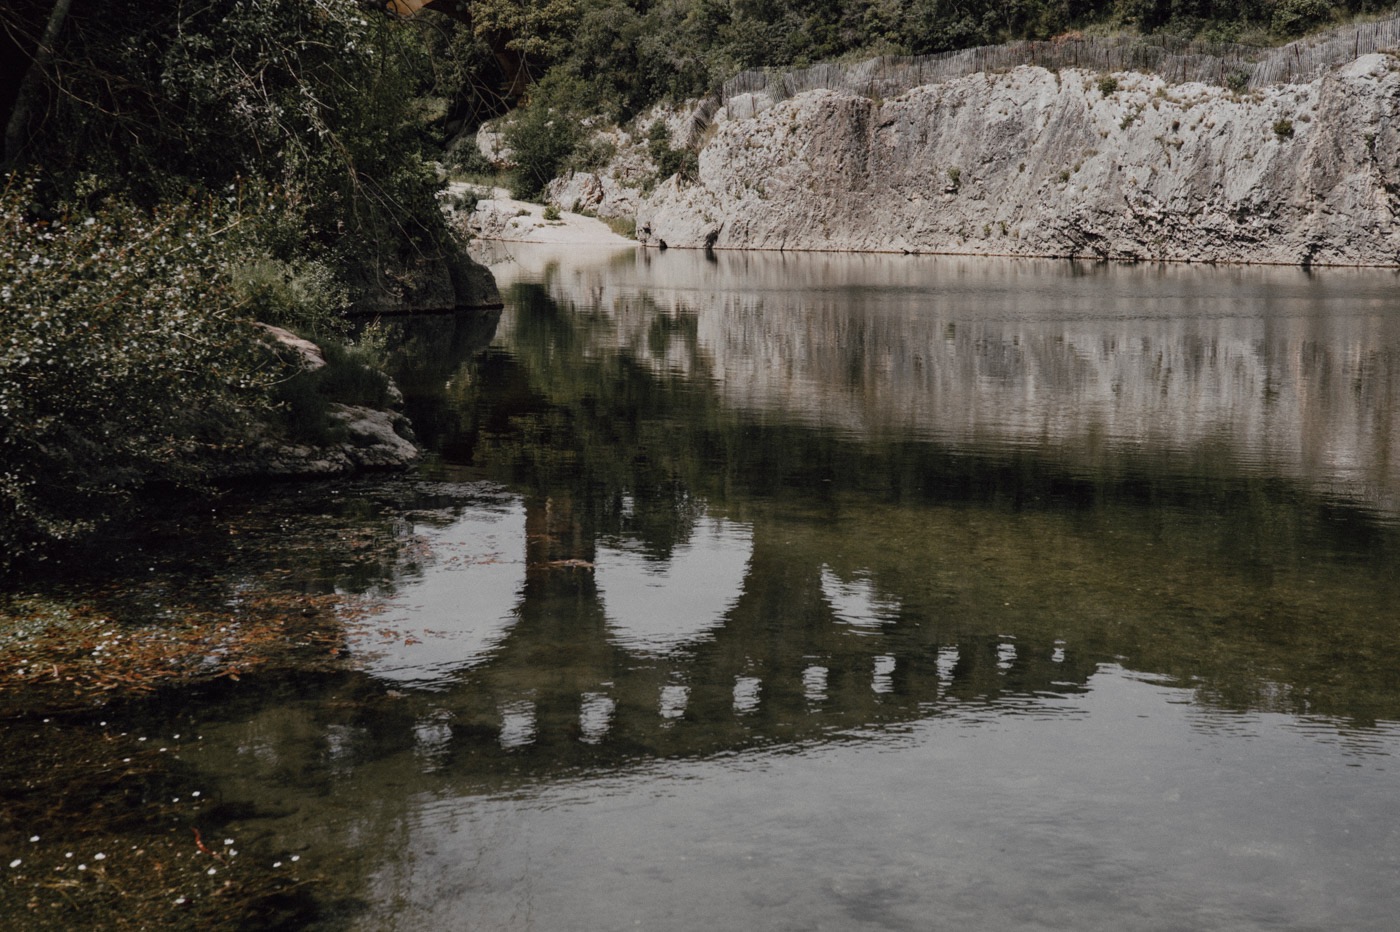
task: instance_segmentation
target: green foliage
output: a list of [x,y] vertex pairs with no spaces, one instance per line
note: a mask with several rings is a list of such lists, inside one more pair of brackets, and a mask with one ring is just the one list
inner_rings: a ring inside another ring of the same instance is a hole
[[434,200],[438,183],[420,153],[430,125],[442,122],[445,96],[435,80],[424,32],[352,0],[290,0],[280,3],[215,0],[200,4],[149,4],[121,0],[75,8],[61,38],[46,120],[32,129],[29,159],[43,165],[54,196],[81,196],[94,205],[112,193],[147,207],[261,178],[295,208],[291,241],[272,248],[278,259],[291,263],[287,277],[305,280],[311,263],[339,271],[364,267],[393,268],[449,239]]
[[281,260],[263,255],[232,269],[230,274],[234,294],[243,310],[258,320],[288,328],[320,338],[345,333],[346,323],[343,313],[349,301],[349,291],[330,264],[323,260],[301,258],[290,260]]
[[314,369],[292,367],[294,373],[275,384],[272,394],[280,424],[287,436],[296,441],[314,444],[328,444],[344,439],[341,424],[330,413],[330,404],[337,404],[382,408],[392,403],[390,381],[381,368],[381,353],[370,339],[354,346],[330,341],[320,344],[325,361],[325,366]]
[[621,218],[603,218],[608,227],[615,233],[622,236],[630,238],[635,238],[636,234],[636,228],[635,217],[625,217]]
[[11,175],[0,194],[0,563],[38,553],[44,542],[79,537],[127,502],[136,488],[153,481],[197,484],[201,457],[228,440],[230,431],[261,405],[271,375],[255,329],[239,315],[228,267],[245,251],[237,236],[243,219],[220,200],[177,204],[148,213],[114,198],[91,210],[73,207],[42,216],[34,213],[39,186],[35,179]]
[[444,200],[447,205],[454,210],[464,214],[469,214],[475,211],[481,199],[481,195],[476,189],[466,188],[452,191],[445,195]]
[[[199,486],[213,457],[268,416],[278,400],[289,431],[316,434],[330,400],[382,398],[386,386],[359,351],[311,379],[287,378],[249,317],[313,335],[332,356],[346,328],[340,316],[362,289],[409,287],[419,265],[454,248],[437,199],[439,181],[421,154],[425,145],[439,146],[462,86],[491,56],[479,38],[434,31],[424,19],[407,24],[386,14],[381,5],[350,0],[210,0],[201,4],[114,3],[74,5],[44,80],[43,118],[26,127],[25,158],[45,171],[0,182],[0,489],[0,570],[6,562],[90,531],[153,483]],[[0,13],[10,35],[23,35],[28,6]]]
[[648,153],[657,167],[656,175],[658,180],[662,180],[678,173],[683,165],[684,153],[672,147],[669,128],[663,120],[657,120],[649,126],[646,136]]
[[569,25],[576,20],[579,5],[573,0],[473,0],[471,7],[473,32],[482,37],[497,35],[509,37],[505,44],[508,49],[531,58],[557,57],[569,40]]
[[1274,8],[1270,23],[1273,32],[1280,37],[1294,38],[1328,23],[1334,16],[1333,7],[1324,0],[1282,0]]
[[577,146],[570,161],[570,167],[578,171],[592,171],[606,166],[615,154],[617,147],[611,140],[598,136],[594,136],[584,141]]
[[622,123],[658,101],[701,97],[741,69],[798,67],[816,62],[889,54],[925,54],[1019,39],[1046,39],[1077,30],[1100,32],[1114,30],[1221,41],[1274,41],[1287,39],[1336,19],[1386,8],[1360,0],[1332,3],[1327,0],[1188,0],[1020,0],[1009,4],[980,0],[570,0],[493,0],[472,6],[479,38],[502,25],[512,47],[528,51],[527,69],[536,76],[557,69],[586,84],[596,112]]
[[[1005,33],[1007,20],[1000,18],[988,4],[965,4],[943,0],[913,0],[897,29],[897,34],[902,44],[913,54],[924,54],[993,43],[1002,38]],[[1003,8],[1008,18],[1024,15],[1022,7]]]
[[698,170],[697,155],[689,149],[677,149],[672,146],[670,130],[664,120],[656,120],[649,127],[646,134],[648,154],[657,167],[655,179],[658,183],[676,174],[684,180],[694,180]]
[[560,173],[582,141],[584,131],[581,125],[589,101],[586,87],[582,82],[562,71],[553,71],[532,88],[529,102],[519,110],[503,131],[505,141],[511,150],[515,164],[510,185],[512,196],[527,200],[538,199],[546,184]]
[[543,219],[548,222],[557,221],[561,218],[561,213],[559,209],[556,205],[551,204],[546,206],[543,212]]
[[1112,75],[1104,75],[1099,80],[1097,86],[1102,96],[1106,98],[1116,93],[1119,88],[1119,83],[1116,77]]
[[481,151],[474,135],[470,137],[453,144],[448,151],[448,165],[456,174],[468,176],[494,176],[497,170]]
[[1291,139],[1294,134],[1294,126],[1292,120],[1285,118],[1281,118],[1273,124],[1273,131],[1279,140],[1284,140]]

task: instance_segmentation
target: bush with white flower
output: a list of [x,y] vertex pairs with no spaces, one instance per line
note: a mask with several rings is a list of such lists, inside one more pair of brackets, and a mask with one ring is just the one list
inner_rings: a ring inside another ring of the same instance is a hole
[[90,212],[44,211],[37,203],[35,178],[12,175],[0,181],[0,566],[40,550],[44,543],[81,536],[128,501],[136,489],[154,482],[198,483],[203,462],[245,423],[250,411],[262,409],[273,374],[267,352],[259,349],[257,329],[240,314],[227,270],[238,255],[240,216],[236,209],[212,201],[190,202],[147,212],[115,199]]

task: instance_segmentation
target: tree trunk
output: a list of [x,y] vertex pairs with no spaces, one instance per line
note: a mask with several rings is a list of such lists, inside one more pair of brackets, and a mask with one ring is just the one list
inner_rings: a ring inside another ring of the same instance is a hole
[[72,0],[55,0],[41,39],[28,68],[21,81],[10,117],[6,125],[4,137],[3,164],[7,167],[16,167],[20,164],[22,151],[27,147],[28,139],[27,129],[37,102],[44,77],[44,73],[53,57],[53,51],[57,38],[70,9]]

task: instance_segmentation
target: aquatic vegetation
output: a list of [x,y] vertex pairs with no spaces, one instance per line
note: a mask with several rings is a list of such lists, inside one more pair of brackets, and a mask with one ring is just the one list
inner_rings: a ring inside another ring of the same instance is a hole
[[7,923],[34,930],[83,928],[146,929],[187,923],[200,928],[271,927],[307,917],[311,908],[304,890],[319,879],[296,855],[227,833],[219,799],[179,760],[181,751],[199,743],[198,734],[149,735],[119,731],[115,721],[38,715],[10,723],[0,734],[0,845],[7,855],[0,872],[0,913]]
[[20,600],[0,608],[0,715],[37,709],[50,711],[98,707],[115,699],[128,700],[172,686],[240,676],[272,666],[329,667],[341,655],[344,644],[342,606],[336,596],[268,593],[219,612],[183,604],[163,605],[157,617],[137,622],[119,620],[90,606],[39,599]]

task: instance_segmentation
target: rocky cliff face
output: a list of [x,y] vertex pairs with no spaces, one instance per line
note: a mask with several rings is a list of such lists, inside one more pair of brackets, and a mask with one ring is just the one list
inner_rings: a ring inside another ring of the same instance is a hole
[[639,240],[681,247],[843,250],[1302,264],[1400,265],[1400,60],[1371,53],[1312,81],[1242,94],[1204,84],[1170,85],[1153,76],[1024,67],[924,86],[883,102],[843,92],[812,91],[778,103],[745,94],[718,112],[710,137],[700,152],[698,181],[686,185],[673,177],[643,201],[636,216]]

